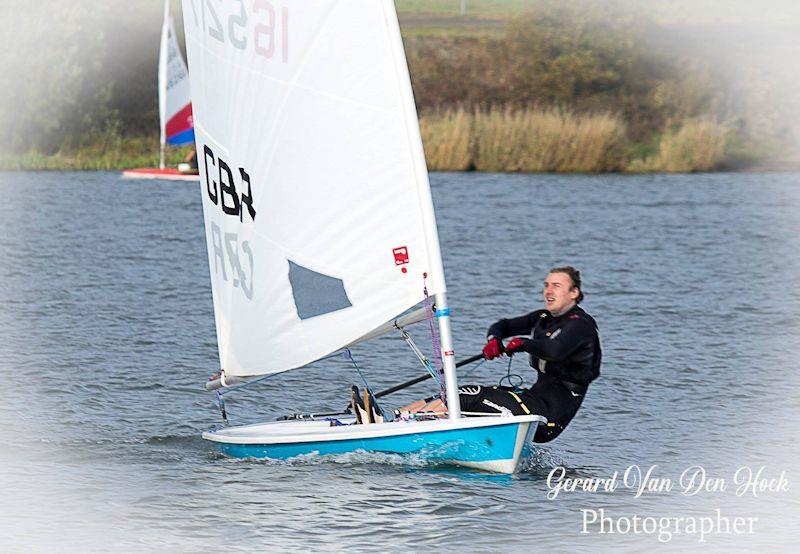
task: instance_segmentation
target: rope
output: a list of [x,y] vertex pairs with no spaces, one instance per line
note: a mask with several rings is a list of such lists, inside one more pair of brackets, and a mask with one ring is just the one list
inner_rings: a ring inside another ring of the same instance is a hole
[[467,372],[463,374],[461,378],[462,380],[467,378],[470,376],[480,367],[487,361],[484,357]]
[[420,350],[416,345],[408,332],[403,328],[398,328],[401,332],[405,341],[414,354],[416,355],[418,359],[430,374],[431,376],[439,386],[441,389],[442,383],[434,365],[430,361]]
[[382,410],[379,405],[371,388],[365,376],[360,369],[352,355],[351,351],[347,348],[344,352],[345,359],[349,359],[361,378],[363,382],[365,387],[371,396],[373,397],[373,401],[378,410],[382,412]]
[[[519,390],[524,383],[524,378],[520,375],[515,373],[511,374],[511,365],[513,360],[513,356],[509,356],[507,367],[507,374],[499,379],[498,385],[502,387],[505,380],[509,381],[508,382],[508,386],[513,388],[515,391]],[[516,378],[520,381],[516,384],[513,383],[512,378]]]
[[444,375],[441,357],[441,347],[438,332],[433,322],[435,313],[428,292],[427,287],[424,283],[424,298],[425,308],[430,330],[434,362],[434,368],[441,379],[437,379],[440,390],[440,394],[442,401],[446,401],[446,394],[444,382]]
[[225,407],[224,399],[222,395],[219,390],[216,391],[216,397],[218,405],[219,410],[225,426],[229,425],[227,414]]
[[[499,386],[505,386],[502,384],[508,380],[508,385],[516,390],[520,389],[524,383],[524,378],[520,375],[515,373],[511,373],[511,367],[512,359],[510,358],[507,365],[507,373],[505,376],[501,377],[498,383]],[[468,378],[487,361],[483,358],[460,378],[463,380]],[[519,379],[519,383],[514,384],[512,380],[514,378]]]
[[366,378],[360,369],[352,355],[351,351],[347,348],[344,353],[344,357],[351,362],[354,367],[359,375],[365,387],[371,395],[372,394],[372,390]]
[[439,373],[431,362],[426,360],[426,368],[431,375],[434,380],[438,385],[441,390],[444,390],[445,385],[442,380]]

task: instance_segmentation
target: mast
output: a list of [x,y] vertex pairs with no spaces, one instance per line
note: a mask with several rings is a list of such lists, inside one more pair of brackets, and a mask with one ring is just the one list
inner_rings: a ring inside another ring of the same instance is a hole
[[458,390],[454,353],[450,323],[450,309],[448,305],[445,291],[435,295],[437,308],[436,313],[439,324],[440,333],[441,353],[443,364],[445,377],[448,412],[449,419],[458,419],[461,417],[460,410],[460,400]]
[[169,22],[171,14],[169,0],[165,0],[159,55],[158,78],[158,94],[159,108],[160,130],[160,148],[159,169],[165,169],[165,151],[166,139],[167,81],[169,46]]
[[438,353],[443,363],[449,419],[453,420],[461,418],[454,352],[450,322],[450,309],[447,303],[445,279],[440,246],[427,169],[410,78],[397,16],[393,0],[384,0],[384,13],[392,44],[393,57],[400,87],[404,88],[402,96],[410,147],[414,164],[414,172],[419,198],[426,243],[428,248],[430,268],[436,306],[436,315],[439,327],[441,352]]

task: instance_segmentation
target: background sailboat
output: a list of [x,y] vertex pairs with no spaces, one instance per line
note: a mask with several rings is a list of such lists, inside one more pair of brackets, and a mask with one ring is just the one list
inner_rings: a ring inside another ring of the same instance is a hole
[[165,168],[165,151],[168,146],[181,146],[193,144],[195,140],[190,87],[188,70],[179,47],[169,0],[165,0],[159,55],[158,80],[158,88],[160,131],[160,153],[159,168],[142,168],[123,171],[123,177],[143,179],[198,180],[198,175],[184,174],[173,168]]
[[299,454],[348,452],[359,448],[389,452],[423,452],[441,459],[497,471],[512,472],[539,416],[460,418],[445,280],[429,183],[407,67],[393,2],[389,0],[290,0],[256,2],[250,11],[243,3],[221,4],[184,0],[184,20],[191,73],[203,207],[222,377],[215,386],[301,367],[358,341],[431,296],[436,300],[444,373],[449,416],[447,420],[394,422],[366,425],[333,425],[328,421],[282,421],[204,433],[225,453],[235,456],[291,457]]

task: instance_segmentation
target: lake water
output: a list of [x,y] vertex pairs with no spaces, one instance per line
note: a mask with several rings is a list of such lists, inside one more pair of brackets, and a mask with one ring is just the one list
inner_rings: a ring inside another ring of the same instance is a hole
[[[431,464],[422,459],[363,455],[279,462],[225,459],[199,433],[219,423],[215,399],[201,387],[218,363],[198,185],[121,181],[116,173],[92,173],[0,173],[0,364],[5,386],[0,411],[1,550],[6,551],[346,551],[603,551],[734,549],[785,550],[799,542],[800,488],[800,382],[797,364],[800,345],[800,174],[726,174],[675,176],[518,176],[474,174],[433,174],[432,183],[448,281],[458,357],[478,353],[490,322],[540,307],[540,282],[549,267],[570,262],[584,271],[585,307],[598,320],[604,349],[602,376],[592,386],[580,413],[558,440],[528,453],[523,472],[509,477]],[[275,377],[227,398],[232,423],[245,423],[302,410],[341,409],[359,376],[338,360]],[[583,518],[602,509],[612,518],[659,517],[755,517],[752,533],[674,534],[618,532],[601,534],[596,526],[582,534]],[[636,493],[621,485],[613,493],[564,492],[548,500],[547,475],[560,465],[573,477],[610,477],[634,464],[674,483],[671,491]],[[389,336],[353,352],[375,388],[383,388],[421,373],[401,340]],[[785,477],[789,489],[737,496],[733,475],[739,467],[762,468],[764,477]],[[683,495],[678,480],[685,468],[699,465],[728,485],[724,491]],[[495,383],[506,371],[505,361],[464,368],[462,382]],[[420,385],[386,399],[400,404],[432,390]],[[520,358],[511,369],[530,380],[532,374]],[[411,333],[430,350],[425,328]]]

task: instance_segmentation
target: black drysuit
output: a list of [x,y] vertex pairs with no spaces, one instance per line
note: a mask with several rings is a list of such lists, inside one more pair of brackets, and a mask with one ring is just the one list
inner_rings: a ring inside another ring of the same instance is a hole
[[506,387],[464,386],[459,391],[462,411],[511,413],[515,415],[538,414],[548,418],[548,425],[539,425],[534,438],[535,442],[547,442],[556,438],[576,414],[591,381],[600,376],[601,350],[596,323],[592,317],[577,305],[556,318],[546,310],[538,310],[516,318],[499,320],[489,327],[487,335],[499,339],[520,335],[530,335],[529,339],[523,339],[522,350],[530,354],[530,364],[538,373],[538,379],[532,387],[518,392]]

